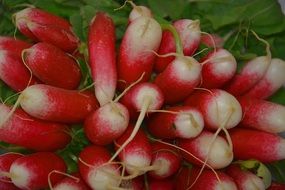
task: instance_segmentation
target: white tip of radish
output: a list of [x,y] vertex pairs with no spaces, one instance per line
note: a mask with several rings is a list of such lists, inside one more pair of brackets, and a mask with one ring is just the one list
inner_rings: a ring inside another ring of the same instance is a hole
[[88,183],[92,189],[101,190],[111,189],[111,187],[118,187],[120,183],[120,181],[118,180],[120,176],[117,170],[116,170],[112,167],[108,166],[104,166],[98,168],[90,171],[88,175]]
[[[194,58],[190,57],[177,57],[172,63],[173,66],[175,71],[175,75],[174,78],[176,78],[182,82],[196,81],[200,78],[201,74],[202,67],[200,63],[197,62]],[[170,76],[168,77],[173,77],[171,76]]]
[[253,174],[249,173],[248,175],[247,173],[247,179],[243,182],[242,187],[242,189],[249,190],[264,190],[266,189],[264,183],[261,179],[262,178],[260,178]]
[[[217,183],[213,189],[216,190],[238,190],[236,185],[233,181],[227,180],[229,181],[222,181],[220,184],[217,180]],[[249,190],[248,188],[247,190]]]
[[153,171],[154,173],[155,174],[159,176],[164,176],[164,175],[169,173],[169,171],[171,164],[169,161],[169,160],[162,158],[157,158],[159,159],[155,159],[155,161],[151,164],[154,166],[158,166],[156,167],[158,168]]
[[[129,153],[125,158],[126,169],[129,174],[133,174],[139,171],[141,172],[140,168],[143,169],[148,166],[150,165],[151,161],[148,156],[144,156],[143,154],[133,154]],[[142,172],[141,174],[143,174]]]
[[46,94],[44,89],[39,87],[38,85],[34,85],[25,89],[22,93],[20,97],[21,98],[20,103],[21,107],[28,113],[33,116],[38,118],[42,118],[48,113],[51,111],[53,111],[53,109],[51,109],[53,106],[51,102],[53,101],[48,101],[48,95]]
[[[265,117],[264,115],[266,122],[267,120],[266,125],[264,130],[272,133],[276,133],[285,132],[285,106],[277,105],[278,106],[274,106],[274,108],[267,112],[266,113]],[[266,129],[267,127],[267,126],[271,129]],[[263,126],[263,123],[261,123],[261,126]]]
[[207,148],[200,149],[204,151],[200,153],[205,156],[202,157],[206,158],[208,152],[210,147],[211,147],[211,149],[208,158],[208,164],[214,168],[214,169],[218,169],[223,168],[227,166],[232,162],[233,158],[233,153],[226,141],[225,139],[219,136],[218,135],[216,139],[211,146],[211,143],[213,140],[214,135],[213,134],[207,135],[209,134],[204,134],[206,135],[202,135],[199,139],[199,143],[196,146],[207,147]]
[[174,122],[175,126],[180,138],[192,138],[197,136],[200,134],[204,127],[204,122],[202,114],[200,112],[193,110],[188,110],[190,111],[185,110],[177,115]]
[[11,179],[14,185],[22,189],[28,189],[28,185],[30,184],[30,179],[32,179],[32,175],[33,175],[28,168],[27,169],[24,165],[12,164],[10,169],[10,173],[15,176]]
[[267,58],[269,57],[264,56],[260,56],[253,59],[247,63],[245,65],[241,72],[243,74],[255,77],[256,76],[258,75],[259,78],[263,76],[267,69],[270,63],[270,59]]
[[162,30],[158,22],[153,19],[154,18],[145,17],[142,17],[135,19],[129,26],[126,32],[125,37],[127,41],[126,51],[128,52],[130,59],[147,59],[149,55],[153,56],[154,54],[150,51],[156,50],[158,49],[162,36]]
[[129,21],[131,22],[138,18],[143,16],[146,17],[152,17],[152,13],[151,13],[150,9],[144,6],[135,6],[132,10],[129,15]]
[[57,185],[54,189],[53,187],[53,190],[80,190],[82,189],[78,187],[74,187],[72,184],[65,183]]
[[28,22],[28,16],[32,10],[31,8],[27,8],[25,9],[24,9],[16,13],[15,16],[16,26],[18,26],[24,24]]
[[267,78],[268,81],[272,81],[271,83],[275,88],[275,86],[280,87],[284,84],[285,80],[285,74],[284,76],[285,68],[285,63],[284,61],[280,59],[275,58],[273,59],[272,59],[271,63],[266,73],[265,78]]
[[279,147],[278,145],[276,151],[277,149],[277,156],[280,160],[285,159],[285,139],[281,139],[279,143]]
[[216,96],[214,94],[213,100],[209,103],[207,113],[207,120],[211,125],[211,127],[218,129],[218,128],[223,126],[228,129],[234,127],[241,121],[242,117],[242,110],[241,106],[235,97],[228,93],[220,89]]

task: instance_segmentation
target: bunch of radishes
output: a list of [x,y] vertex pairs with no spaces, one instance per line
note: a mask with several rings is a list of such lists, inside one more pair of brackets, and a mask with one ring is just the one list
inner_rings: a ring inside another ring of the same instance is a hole
[[[285,131],[285,107],[265,100],[280,88],[285,81],[285,61],[276,58],[272,59],[268,43],[253,33],[259,40],[267,45],[267,55],[257,57],[245,64],[241,71],[237,74],[237,63],[233,55],[223,47],[219,37],[201,32],[198,20],[182,19],[168,25],[159,23],[153,18],[150,10],[143,6],[137,6],[132,3],[133,9],[129,16],[129,23],[116,55],[116,40],[114,23],[106,13],[97,12],[89,25],[88,40],[89,65],[95,93],[87,89],[79,89],[82,73],[76,59],[81,57],[76,50],[80,43],[67,21],[57,16],[36,8],[27,8],[15,14],[15,23],[18,30],[32,40],[34,44],[29,43],[9,37],[0,37],[0,77],[7,85],[20,94],[14,106],[0,104],[0,141],[24,147],[36,152],[28,155],[10,152],[0,156],[0,190],[26,189],[33,190],[48,188],[59,190],[81,190],[92,189],[96,190],[145,189],[157,190],[162,189],[175,189],[179,190],[194,189],[215,189],[232,190],[267,189],[271,184],[271,176],[264,164],[285,159],[285,140],[277,134]],[[90,141],[90,146],[84,148],[78,157],[78,173],[67,174],[65,162],[54,152],[67,146],[71,139],[70,124],[83,124],[85,134]],[[194,56],[201,42],[213,49],[199,61]],[[274,184],[270,189],[284,189],[284,186]]]

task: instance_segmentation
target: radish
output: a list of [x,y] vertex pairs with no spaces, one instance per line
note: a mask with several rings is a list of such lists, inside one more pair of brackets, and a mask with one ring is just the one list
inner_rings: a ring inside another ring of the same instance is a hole
[[202,114],[195,108],[188,106],[178,106],[174,107],[170,107],[164,112],[158,113],[154,113],[149,119],[147,123],[148,128],[150,133],[158,138],[165,138],[169,139],[180,138],[193,138],[200,134],[204,126],[204,122]]
[[82,122],[93,110],[97,109],[98,105],[96,98],[89,92],[83,92],[72,90],[67,90],[42,84],[38,84],[29,87],[24,90],[19,98],[20,104],[24,111],[33,116],[40,119],[51,121],[61,122],[66,123],[75,123]]
[[[233,153],[231,148],[229,144],[227,144],[226,140],[223,138],[212,133],[208,131],[203,131],[200,135],[193,139],[178,139],[177,142],[179,147],[186,150],[202,160],[215,169],[218,169],[223,168],[227,166],[232,162],[233,158]],[[191,156],[183,152],[182,153],[183,157],[188,161],[197,165],[201,166],[201,163],[199,162]]]
[[15,53],[16,54],[20,57],[22,52],[22,50],[26,49],[32,46],[32,45],[27,42],[17,39],[11,38],[13,37],[4,36],[0,36],[0,50],[4,50]]
[[156,179],[150,179],[149,182],[149,190],[173,190],[175,186],[175,181],[172,179],[169,178],[160,180]]
[[[189,56],[193,55],[196,50],[199,46],[201,33],[200,28],[200,24],[199,20],[181,19],[174,22],[173,25],[177,32],[181,40],[182,46],[182,50],[184,55]],[[175,41],[173,35],[170,31],[164,31],[162,37],[161,43],[158,52],[161,55],[171,53],[178,51],[177,53],[182,53],[181,51],[176,48]],[[166,68],[175,58],[174,56],[169,56],[167,57],[157,57],[155,61],[155,71],[159,73],[165,70]]]
[[118,78],[119,80],[118,87],[120,90],[124,89],[128,86],[134,82],[144,73],[144,76],[141,82],[145,82],[149,80],[152,72],[153,63],[155,56],[152,51],[156,51],[158,48],[161,41],[162,30],[158,22],[152,18],[143,16],[136,19],[129,24],[126,31],[121,43],[118,58]]
[[121,184],[121,187],[125,189],[132,190],[144,190],[144,178],[143,176],[139,176],[135,178],[130,180],[123,180]]
[[[143,174],[149,170],[154,168],[150,166],[152,158],[152,154],[151,145],[146,135],[143,131],[139,129],[132,140],[128,143],[120,153],[119,156],[120,159],[126,167],[126,171],[130,174],[136,177]],[[123,145],[130,136],[134,130],[134,126],[130,124],[122,136],[115,141],[115,148],[118,149],[123,146]],[[162,163],[161,162],[159,166],[161,167]]]
[[150,17],[150,18],[152,17],[152,13],[150,9],[148,7],[144,6],[139,6],[135,5],[132,1],[128,1],[130,4],[131,2],[131,4],[133,8],[129,15],[129,23],[133,22],[136,19],[140,17]]
[[37,83],[37,79],[35,79],[23,63],[20,57],[12,52],[4,50],[0,50],[0,79],[4,81],[9,87],[18,92],[22,91],[23,90],[28,86]]
[[216,34],[202,34],[201,37],[201,43],[209,47],[218,48],[222,48],[224,44],[225,40],[223,38]]
[[172,176],[177,172],[180,167],[181,161],[182,161],[181,157],[178,152],[174,148],[164,144],[158,142],[151,144],[152,148],[152,158],[151,165],[154,166],[159,166],[158,168],[153,170],[148,173],[152,178],[159,179],[164,179],[168,177]]
[[262,179],[257,176],[251,172],[246,170],[242,168],[237,164],[233,164],[228,167],[227,166],[226,172],[228,175],[232,177],[236,184],[239,190],[253,190],[251,189],[266,190],[265,185],[262,180]]
[[105,145],[109,144],[122,135],[126,129],[128,125],[129,121],[129,113],[127,109],[124,105],[121,104],[116,102],[111,102],[113,103],[108,103],[102,106],[90,114],[86,119],[84,125],[84,130],[86,135],[91,142],[98,145]]
[[[204,170],[198,179],[197,177],[199,174],[199,168],[195,168],[195,167],[191,169],[189,168],[183,167],[179,172],[176,179],[176,190],[189,190],[187,189],[196,190],[206,190],[204,189],[211,190],[221,190],[219,189],[226,190],[236,190],[238,189],[235,183],[232,178],[227,175],[223,172],[221,171],[217,171],[218,179],[215,173],[210,170]],[[197,180],[195,183],[194,179],[195,179],[197,178]]]
[[30,68],[33,74],[43,82],[49,85],[62,88],[69,89],[76,89],[79,85],[81,77],[81,72],[79,67],[74,59],[69,56],[64,52],[60,49],[53,45],[46,43],[41,42],[34,45],[30,48],[24,50],[23,58],[28,67]]
[[90,188],[88,187],[80,176],[79,174],[75,174],[71,175],[78,179],[79,180],[74,179],[70,177],[66,177],[61,180],[57,183],[56,183],[52,189],[53,190],[90,190]]
[[201,71],[202,67],[195,59],[191,57],[181,56],[177,56],[167,67],[164,71],[156,76],[154,82],[162,91],[164,95],[166,104],[172,104],[177,103],[184,100],[188,96],[189,96],[196,86],[198,86],[201,81]]
[[0,104],[0,119],[1,123],[0,128],[0,141],[21,146],[26,148],[35,150],[40,151],[53,151],[64,148],[71,140],[69,133],[70,129],[66,125],[43,121],[32,117],[20,109],[16,109],[16,110],[6,123],[2,123],[10,112],[11,112],[11,108],[3,104]]
[[66,172],[66,166],[62,158],[53,153],[49,152],[38,152],[33,154],[22,156],[24,157],[19,158],[13,162],[10,168],[9,175],[12,181],[15,185],[21,189],[42,189],[48,187],[48,178],[50,177],[51,183],[55,183],[62,179],[62,175],[56,175],[56,174],[49,176],[51,172],[56,171],[62,172]]
[[285,68],[285,61],[277,58],[275,58],[271,60],[271,63],[264,76],[255,86],[248,91],[245,95],[246,96],[262,99],[266,99],[270,97],[272,95],[280,88],[281,88],[285,81],[285,74],[284,76]]
[[285,159],[285,140],[278,136],[278,135],[265,132],[251,129],[237,128],[230,130],[230,134],[232,141],[233,145],[234,157],[237,159],[243,159],[241,160],[250,159],[256,159],[262,162],[266,163],[280,160]]
[[97,12],[96,16],[92,19],[89,30],[88,39],[89,62],[92,74],[92,77],[95,84],[95,94],[101,106],[111,101],[115,94],[117,79],[116,67],[115,52],[115,27],[112,18],[105,13],[101,12]]
[[185,100],[185,105],[194,106],[198,108],[201,112],[204,117],[205,127],[209,129],[218,129],[222,127],[227,129],[235,127],[242,119],[242,110],[241,106],[235,97],[225,91],[218,89],[212,89],[209,91],[197,90]]
[[285,132],[285,106],[281,105],[271,102],[264,100],[247,97],[242,97],[238,99],[242,107],[243,111],[243,118],[240,124],[240,126],[261,130],[272,133],[278,133]]
[[15,186],[9,179],[8,177],[1,177],[3,176],[1,175],[5,176],[5,173],[6,175],[8,171],[9,172],[11,164],[17,159],[23,156],[22,154],[11,152],[10,152],[0,155],[0,189],[3,190],[21,190]]
[[120,183],[120,174],[119,167],[115,164],[111,163],[107,163],[111,156],[107,149],[103,147],[92,145],[94,146],[89,146],[83,149],[80,154],[79,157],[79,170],[82,177],[87,184],[94,190],[104,190],[119,187]]
[[50,43],[60,48],[65,51],[72,53],[78,46],[79,40],[75,35],[71,29],[71,25],[64,19],[52,14],[36,8],[27,8],[18,12],[14,15],[16,26],[24,35],[36,41],[41,41],[45,42]]
[[233,55],[225,49],[217,49],[215,52],[215,50],[210,52],[204,57],[201,60],[202,63],[204,63],[202,69],[202,87],[207,88],[219,88],[221,87],[229,81],[234,75],[236,71],[237,65],[236,61]]
[[284,190],[285,188],[285,184],[284,183],[282,184],[283,183],[272,182],[271,186],[267,189],[270,190]]

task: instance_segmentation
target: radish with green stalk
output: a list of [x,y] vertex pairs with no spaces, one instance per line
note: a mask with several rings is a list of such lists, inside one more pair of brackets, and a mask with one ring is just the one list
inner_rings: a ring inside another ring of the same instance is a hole
[[270,97],[272,95],[280,88],[281,88],[285,81],[285,74],[284,76],[285,68],[285,61],[277,58],[273,58],[275,59],[272,59],[270,64],[265,74],[261,80],[246,93],[245,92],[244,96],[248,96],[253,98],[266,99]]
[[0,50],[4,50],[9,51],[16,54],[20,57],[23,50],[31,47],[33,45],[29,43],[22,40],[11,38],[13,37],[4,36],[0,36]]

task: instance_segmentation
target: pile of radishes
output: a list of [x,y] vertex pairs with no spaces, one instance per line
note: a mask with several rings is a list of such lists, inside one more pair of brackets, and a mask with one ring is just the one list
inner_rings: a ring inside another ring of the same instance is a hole
[[[20,189],[35,190],[49,188],[55,190],[115,190],[130,189],[137,190],[148,189],[152,190],[169,189],[184,190],[188,189],[199,190],[236,190],[285,189],[285,185],[272,183],[270,172],[264,164],[285,159],[285,140],[277,134],[285,131],[285,107],[266,100],[285,83],[285,61],[271,57],[269,44],[252,32],[261,43],[266,45],[267,55],[256,57],[250,61],[238,72],[235,57],[223,47],[220,37],[200,32],[199,20],[181,19],[169,24],[159,24],[152,16],[151,10],[143,6],[137,6],[132,3],[133,8],[129,16],[129,23],[117,51],[116,46],[115,27],[112,18],[105,13],[97,12],[89,25],[88,40],[88,63],[94,87],[78,88],[83,75],[77,59],[83,59],[78,50],[80,42],[72,30],[69,22],[57,16],[36,8],[27,8],[14,14],[15,25],[20,32],[30,39],[30,43],[9,37],[0,37],[0,79],[19,95],[15,105],[0,104],[0,141],[29,149],[35,153],[24,155],[13,151],[0,155],[0,190],[15,190]],[[71,128],[72,124],[82,124],[86,136],[91,144],[84,148],[78,156],[78,173],[68,174],[66,163],[55,152],[67,146],[71,140]],[[208,45],[211,50],[207,55],[198,60],[194,58],[201,43]]]

